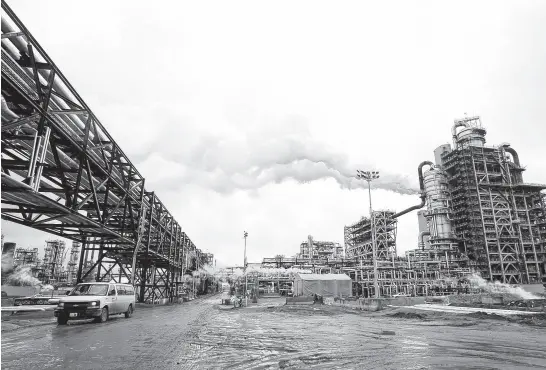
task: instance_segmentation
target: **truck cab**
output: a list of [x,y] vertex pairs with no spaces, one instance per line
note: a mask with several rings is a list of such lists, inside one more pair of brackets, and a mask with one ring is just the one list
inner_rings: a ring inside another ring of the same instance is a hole
[[84,283],[78,284],[64,297],[60,298],[54,313],[59,325],[65,325],[70,320],[89,319],[93,318],[95,322],[103,322],[107,321],[110,315],[124,314],[126,318],[130,318],[135,308],[135,294],[134,287],[129,284],[107,283],[95,282],[97,283]]

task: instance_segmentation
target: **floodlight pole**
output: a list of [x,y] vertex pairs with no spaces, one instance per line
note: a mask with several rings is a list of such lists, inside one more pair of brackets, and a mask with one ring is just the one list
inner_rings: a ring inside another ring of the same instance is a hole
[[244,231],[244,264],[245,284],[245,289],[244,293],[245,297],[245,306],[248,306],[247,287],[247,275],[246,270],[247,266],[246,247],[246,243],[248,235],[248,232]]
[[375,234],[374,214],[373,214],[371,194],[371,181],[375,180],[379,178],[379,171],[365,171],[357,170],[357,178],[363,179],[368,182],[369,198],[370,226],[372,227],[370,229],[372,241],[372,258],[373,262],[374,284],[374,294],[375,298],[379,298],[380,296],[378,281],[377,256],[377,250]]

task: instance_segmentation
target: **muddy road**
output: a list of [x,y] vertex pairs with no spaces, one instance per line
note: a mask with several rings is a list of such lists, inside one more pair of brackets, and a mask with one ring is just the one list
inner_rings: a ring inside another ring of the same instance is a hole
[[432,318],[421,315],[392,314],[387,312],[376,314],[343,311],[329,306],[271,306],[280,302],[262,300],[259,306],[236,310],[223,308],[218,305],[219,297],[213,297],[178,305],[138,309],[132,318],[116,317],[104,324],[82,323],[71,323],[67,326],[58,326],[53,320],[43,319],[40,325],[2,331],[2,369],[192,369],[201,368],[236,369],[295,368],[356,369],[546,369],[546,328],[481,317]]

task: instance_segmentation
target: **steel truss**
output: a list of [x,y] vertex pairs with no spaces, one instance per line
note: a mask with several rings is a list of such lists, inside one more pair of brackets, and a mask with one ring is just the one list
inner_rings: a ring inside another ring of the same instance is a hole
[[[159,298],[171,298],[174,286],[188,269],[195,269],[199,266],[201,253],[155,194],[146,190],[144,179],[69,82],[6,3],[2,0],[2,146],[1,151],[2,219],[20,224],[82,243],[82,249],[78,270],[78,282],[95,273],[95,281],[133,279],[140,288],[140,300],[147,301]],[[88,261],[89,251],[97,256],[96,260]]]

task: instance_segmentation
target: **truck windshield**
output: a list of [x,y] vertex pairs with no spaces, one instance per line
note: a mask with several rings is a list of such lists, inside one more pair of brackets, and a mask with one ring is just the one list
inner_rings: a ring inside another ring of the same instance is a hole
[[106,296],[108,289],[108,285],[102,284],[81,284],[83,285],[78,285],[70,292],[69,296],[79,296],[84,295],[91,296],[95,295],[100,296]]

